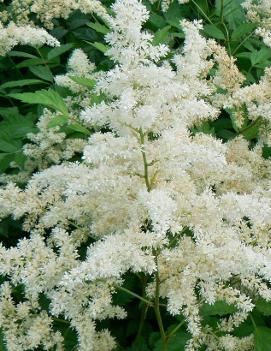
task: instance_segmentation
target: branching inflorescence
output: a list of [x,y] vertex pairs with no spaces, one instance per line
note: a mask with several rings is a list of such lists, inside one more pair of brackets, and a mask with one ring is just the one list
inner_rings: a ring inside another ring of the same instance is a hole
[[[40,160],[41,166],[48,155],[59,163],[33,175],[23,190],[11,182],[0,193],[0,213],[2,217],[12,215],[15,219],[23,218],[25,231],[30,232],[29,237],[21,240],[16,247],[0,249],[0,273],[8,279],[1,287],[0,322],[9,351],[28,350],[41,346],[47,349],[63,350],[63,335],[53,329],[53,320],[62,319],[77,331],[79,351],[106,351],[114,349],[117,342],[107,329],[96,329],[97,322],[109,318],[125,318],[126,312],[122,307],[113,303],[112,296],[122,287],[124,274],[130,272],[143,274],[146,278],[145,294],[140,299],[155,311],[165,350],[171,334],[165,333],[161,311],[162,301],[170,315],[183,315],[191,338],[186,345],[186,351],[198,350],[203,345],[207,345],[209,350],[253,350],[253,336],[238,338],[230,333],[247,318],[254,306],[253,301],[259,297],[270,301],[271,260],[269,231],[271,223],[270,162],[262,157],[261,144],[271,140],[265,129],[259,143],[252,150],[241,136],[225,144],[211,135],[200,133],[192,134],[192,128],[208,120],[216,120],[222,108],[229,108],[238,115],[237,122],[242,127],[244,105],[249,119],[263,118],[268,126],[270,122],[270,72],[269,68],[258,85],[242,86],[244,78],[224,49],[212,40],[207,40],[200,35],[201,22],[181,21],[186,37],[183,50],[171,60],[167,59],[168,48],[164,45],[152,45],[152,35],[141,28],[148,17],[148,11],[138,0],[118,0],[112,7],[114,14],[106,19],[112,31],[105,37],[110,47],[106,54],[116,63],[113,69],[99,74],[79,49],[74,54],[84,63],[80,65],[72,57],[68,65],[71,71],[97,80],[93,93],[104,97],[100,103],[87,104],[89,92],[69,79],[69,75],[56,77],[56,83],[71,88],[80,107],[73,111],[85,126],[95,130],[88,141],[76,142],[68,149],[57,129],[45,130],[52,113],[45,109],[40,122],[40,133],[30,136],[32,143],[25,147],[26,154]],[[200,310],[204,303],[212,304],[222,300],[236,308],[229,317],[221,317],[219,324],[214,327],[202,322]],[[17,303],[12,295],[12,288],[18,285],[24,286],[24,302]],[[83,151],[83,162],[66,162],[73,148]],[[43,308],[39,298],[42,293],[50,300],[49,309]],[[55,134],[59,139],[60,148],[54,149],[50,142]],[[85,258],[80,255],[80,247],[89,242]]]

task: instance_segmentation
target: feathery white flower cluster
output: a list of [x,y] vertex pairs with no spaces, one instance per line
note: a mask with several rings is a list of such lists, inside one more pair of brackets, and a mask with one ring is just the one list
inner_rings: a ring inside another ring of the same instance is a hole
[[63,75],[59,75],[55,77],[55,81],[57,85],[68,88],[75,93],[82,93],[88,90],[88,88],[84,86],[80,85],[73,81],[70,77],[77,76],[75,77],[93,78],[93,70],[95,69],[95,65],[89,61],[86,54],[81,49],[77,49],[73,51],[73,52],[68,62],[68,72]]
[[270,1],[266,0],[261,0],[257,1],[251,0],[245,0],[242,4],[242,5],[246,11],[246,14],[249,21],[259,24],[259,28],[257,28],[256,33],[258,35],[262,38],[264,43],[268,46],[271,47],[271,19],[270,21],[271,15],[271,5]]
[[[167,52],[165,45],[153,46],[151,35],[141,29],[148,16],[146,8],[138,0],[117,0],[113,7],[115,14],[109,20],[112,31],[106,38],[111,47],[107,53],[117,64],[114,68],[96,76],[95,94],[107,97],[100,103],[95,103],[81,111],[81,120],[96,131],[85,145],[83,163],[69,162],[54,166],[34,175],[23,190],[12,183],[0,191],[0,217],[24,218],[24,230],[31,232],[29,238],[21,240],[15,248],[0,248],[0,273],[10,281],[1,287],[0,325],[10,350],[33,349],[39,344],[48,349],[53,345],[61,351],[62,336],[52,330],[52,320],[63,317],[77,332],[80,351],[110,351],[117,343],[107,330],[100,330],[96,322],[108,318],[125,318],[125,311],[113,302],[112,295],[121,287],[126,271],[146,274],[148,283],[145,293],[159,315],[159,298],[165,299],[168,312],[173,315],[184,314],[191,337],[185,350],[194,351],[205,345],[211,350],[252,350],[253,336],[238,338],[232,335],[233,330],[245,320],[254,306],[253,302],[258,296],[271,301],[271,257],[269,232],[271,225],[271,162],[262,158],[260,146],[250,150],[248,143],[240,137],[224,144],[210,135],[191,133],[191,127],[216,118],[219,113],[219,103],[216,108],[210,102],[219,87],[227,92],[227,98],[247,88],[240,88],[243,77],[236,73],[234,62],[212,41],[208,41],[200,35],[201,23],[182,21],[186,37],[183,52],[175,56],[173,62],[162,58]],[[236,311],[227,317],[221,317],[217,328],[202,323],[201,308],[203,303],[211,304],[222,300],[235,306]],[[12,300],[11,288],[19,284],[24,285],[25,303],[21,305]],[[51,301],[48,309],[44,310],[39,299],[41,292]],[[86,256],[80,254],[80,247],[88,245]],[[70,61],[71,70],[78,71],[72,57]],[[216,72],[209,78],[209,69],[214,66]],[[82,57],[82,52],[77,51],[75,55]],[[91,66],[87,62],[85,74]],[[16,328],[16,339],[11,333]]]
[[24,45],[30,45],[34,46],[39,47],[45,44],[52,46],[59,46],[60,44],[57,39],[56,39],[49,34],[44,29],[40,28],[36,28],[29,25],[21,26],[17,26],[15,23],[11,22],[8,26],[4,27],[3,25],[0,25],[0,38],[1,36],[0,45],[0,56],[4,56],[8,52],[14,47],[19,44]]
[[95,13],[105,20],[109,17],[105,8],[99,0],[28,0],[11,0],[10,6],[9,13],[6,12],[0,13],[1,18],[6,21],[10,19],[9,17],[15,19],[16,23],[23,25],[27,24],[32,23],[31,15],[35,14],[37,17],[43,24],[47,29],[52,29],[54,25],[53,19],[58,18],[62,18],[67,19],[72,12],[79,10],[83,13],[87,14],[91,13]]
[[[168,9],[173,0],[162,0],[161,3],[161,7],[163,12],[166,12]],[[179,5],[187,3],[191,0],[178,0]],[[157,0],[151,0],[151,3],[153,3],[157,2]]]

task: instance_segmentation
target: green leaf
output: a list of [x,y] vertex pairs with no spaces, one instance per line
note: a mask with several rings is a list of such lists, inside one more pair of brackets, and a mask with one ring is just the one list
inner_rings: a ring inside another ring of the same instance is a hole
[[187,13],[187,11],[185,7],[180,5],[177,1],[173,1],[164,15],[167,23],[176,28],[181,29],[180,20],[185,17],[186,17]]
[[163,17],[157,14],[152,12],[150,15],[148,23],[149,21],[154,27],[158,28],[162,28],[166,26],[166,23]]
[[222,6],[223,8],[223,18],[228,24],[230,28],[230,29],[234,29],[238,27],[240,24],[245,22],[246,20],[244,11],[241,5],[243,1],[244,0],[216,0],[215,3],[215,14],[220,17],[221,11]]
[[0,115],[4,118],[13,118],[15,116],[20,116],[19,111],[17,107],[3,107],[1,108],[0,109]]
[[109,28],[103,25],[98,22],[93,23],[91,22],[87,24],[89,27],[93,29],[97,32],[103,34],[107,34],[110,30]]
[[15,66],[18,68],[23,68],[32,66],[37,65],[41,65],[45,63],[47,63],[43,60],[45,59],[37,58],[33,58],[25,60]]
[[240,40],[241,39],[247,35],[253,32],[256,27],[255,23],[242,23],[234,30],[231,36],[231,40],[236,41]]
[[37,59],[38,57],[34,55],[24,52],[18,51],[12,50],[14,51],[9,52],[8,55],[14,57],[32,58],[33,58]]
[[11,140],[16,139],[24,139],[27,134],[35,131],[35,125],[32,116],[22,116],[14,113],[9,114],[11,115],[6,115],[4,120],[0,123],[0,130],[1,130],[0,134],[5,133]]
[[105,100],[106,98],[107,97],[103,94],[99,94],[101,95],[91,95],[90,102],[91,105],[98,104]]
[[51,60],[59,56],[68,51],[72,48],[73,48],[73,44],[71,43],[67,43],[69,44],[64,44],[54,48],[49,51],[47,55],[47,59],[50,60]]
[[271,301],[267,301],[261,298],[259,299],[258,299],[255,305],[255,308],[264,315],[267,316],[271,316]]
[[35,66],[29,67],[29,70],[36,76],[42,79],[47,81],[52,82],[54,81],[54,77],[51,71],[48,67],[39,65],[37,66]]
[[73,76],[69,76],[69,78],[78,84],[86,87],[91,89],[95,86],[96,82],[95,80],[83,77]]
[[59,126],[61,126],[65,125],[68,121],[68,116],[66,115],[58,115],[60,116],[56,116],[50,120],[49,124],[48,122],[48,127],[51,128]]
[[271,58],[271,50],[267,48],[262,48],[258,51],[255,51],[252,53],[250,58],[251,60],[252,65],[254,65],[262,62],[267,60]]
[[85,135],[90,135],[90,131],[86,128],[78,123],[71,123],[73,124],[69,124],[68,127],[69,128],[74,131],[81,133]]
[[0,153],[0,172],[5,172],[9,167],[10,162],[13,161],[14,155],[15,154],[5,153]]
[[255,351],[270,351],[271,349],[271,329],[270,329],[266,327],[259,327],[257,326],[254,331],[255,345]]
[[235,137],[236,135],[237,134],[232,132],[232,131],[226,129],[222,129],[218,131],[217,130],[217,135],[218,137],[223,139],[225,140],[229,140]]
[[201,311],[202,315],[207,316],[213,316],[217,315],[221,316],[233,313],[237,310],[235,306],[227,304],[226,302],[221,300],[222,301],[216,301],[213,305],[207,304],[203,304],[201,308]]
[[20,142],[19,144],[16,140],[12,140],[12,139],[9,135],[4,133],[1,130],[0,139],[0,151],[1,151],[5,153],[12,153],[17,152],[20,148]]
[[204,31],[207,35],[211,37],[219,40],[223,40],[225,39],[225,35],[224,34],[216,25],[212,24],[209,24],[204,26]]
[[103,53],[107,52],[109,48],[108,46],[103,44],[99,42],[93,42],[95,43],[87,42],[95,48]]
[[247,140],[251,140],[256,138],[258,136],[259,132],[259,127],[261,126],[262,122],[262,120],[260,119],[258,119],[249,126],[242,130],[241,133]]
[[[189,334],[187,333],[183,330],[179,330],[178,332],[169,338],[167,347],[167,351],[177,351],[184,350],[185,346],[187,342],[190,338]],[[164,351],[162,339],[160,338],[155,344],[153,351]]]
[[37,91],[34,93],[21,93],[9,94],[10,97],[20,100],[25,103],[34,104],[38,104],[46,106],[54,109],[58,111],[59,111],[65,115],[68,115],[68,110],[66,105],[64,101],[60,95],[55,91],[51,89],[47,90],[43,90]]
[[168,25],[163,28],[158,30],[154,35],[153,41],[153,45],[158,45],[158,44],[166,42],[168,38],[169,30],[172,28],[170,27],[172,26]]
[[20,87],[30,85],[40,84],[44,84],[45,83],[41,80],[33,79],[26,79],[22,80],[11,81],[4,83],[1,86],[0,84],[0,88],[4,89],[9,88]]

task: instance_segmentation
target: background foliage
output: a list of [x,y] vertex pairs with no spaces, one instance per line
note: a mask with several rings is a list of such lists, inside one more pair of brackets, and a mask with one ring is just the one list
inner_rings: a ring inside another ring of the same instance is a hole
[[[66,61],[74,48],[81,48],[96,65],[98,70],[106,70],[114,65],[104,54],[107,46],[103,39],[108,29],[101,19],[75,12],[66,20],[55,20],[55,27],[51,32],[61,43],[61,47],[53,48],[45,47],[38,49],[30,47],[17,46],[4,57],[0,59],[0,174],[12,175],[23,171],[28,160],[22,149],[27,140],[28,133],[37,131],[35,124],[44,106],[60,111],[65,115],[62,98],[68,94],[66,90],[57,86],[54,81],[54,75],[66,73]],[[271,49],[265,46],[261,40],[253,35],[255,24],[245,22],[245,16],[240,0],[191,0],[188,4],[180,5],[174,0],[166,13],[162,13],[160,1],[154,4],[144,1],[151,14],[145,27],[154,34],[154,44],[165,43],[171,48],[170,56],[182,46],[184,36],[180,24],[182,18],[203,20],[204,25],[203,34],[209,38],[213,38],[227,48],[228,53],[236,58],[237,65],[246,78],[247,83],[258,82],[265,68],[271,66]],[[101,322],[100,328],[109,327],[120,343],[118,350],[134,351],[163,350],[154,314],[149,313],[143,327],[139,327],[142,318],[149,307],[141,301],[140,305],[134,303],[137,298],[136,294],[141,295],[140,286],[146,284],[141,276],[128,274],[124,287],[135,292],[134,297],[121,290],[115,297],[117,303],[125,307],[128,312],[128,319],[123,321],[112,321]],[[236,329],[235,335],[244,336],[254,332],[256,342],[255,351],[271,351],[271,304],[259,299],[249,319]],[[223,113],[217,121],[205,123],[194,132],[200,131],[212,134],[226,141],[241,134],[253,144],[257,138],[259,124],[248,121],[241,130],[236,127],[233,117],[229,111]],[[176,332],[169,342],[168,351],[181,351],[189,337],[182,316],[174,318],[164,312],[167,332]],[[15,245],[19,238],[27,234],[22,231],[20,222],[9,218],[0,222],[0,240],[7,246]],[[234,307],[218,301],[212,306],[206,305],[202,310],[202,315],[207,324],[216,325],[219,316],[228,315],[234,312]],[[76,335],[67,322],[56,318],[55,327],[65,332],[66,350],[73,351],[76,345]],[[88,132],[76,125],[73,129],[62,129],[69,139],[78,134],[82,138],[88,138]],[[270,148],[264,146],[263,151],[264,157],[268,158],[271,154]],[[14,293],[15,299],[21,300],[21,292],[18,288]],[[5,346],[0,333],[0,351],[6,351]],[[56,125],[65,126],[65,118],[55,121]],[[87,81],[80,81],[81,85],[92,84]],[[110,1],[102,1],[106,6],[110,7]],[[44,307],[49,302],[44,298]]]

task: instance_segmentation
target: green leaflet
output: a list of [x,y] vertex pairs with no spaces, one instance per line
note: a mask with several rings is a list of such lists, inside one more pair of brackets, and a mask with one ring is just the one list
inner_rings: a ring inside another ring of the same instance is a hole
[[257,326],[254,331],[255,343],[255,351],[270,351],[271,349],[271,329],[264,327],[260,326],[262,327]]
[[22,102],[30,104],[38,104],[46,106],[56,110],[66,115],[68,114],[68,109],[63,99],[62,98],[55,90],[50,89],[48,90],[41,90],[34,93],[21,93],[9,94],[9,96],[15,99],[21,100]]

